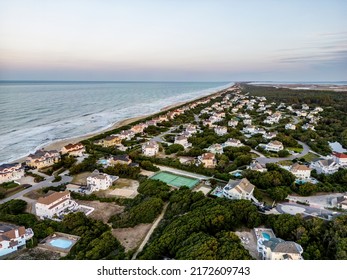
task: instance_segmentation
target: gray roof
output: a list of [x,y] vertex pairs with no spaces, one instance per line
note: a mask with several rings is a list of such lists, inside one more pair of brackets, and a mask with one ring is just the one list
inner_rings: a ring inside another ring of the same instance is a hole
[[271,238],[267,241],[265,241],[264,240],[263,245],[270,248],[272,252],[285,253],[301,254],[300,246],[300,245],[292,241],[285,241],[280,238]]

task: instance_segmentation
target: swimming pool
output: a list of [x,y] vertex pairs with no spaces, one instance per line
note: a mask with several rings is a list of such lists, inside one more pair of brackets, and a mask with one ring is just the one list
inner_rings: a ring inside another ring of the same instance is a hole
[[263,232],[261,233],[264,239],[269,240],[270,239],[270,235],[267,233]]
[[108,160],[104,159],[101,159],[97,161],[98,164],[107,165],[109,163]]
[[70,240],[63,238],[58,238],[51,240],[49,243],[51,246],[63,249],[66,249],[72,246],[73,242]]

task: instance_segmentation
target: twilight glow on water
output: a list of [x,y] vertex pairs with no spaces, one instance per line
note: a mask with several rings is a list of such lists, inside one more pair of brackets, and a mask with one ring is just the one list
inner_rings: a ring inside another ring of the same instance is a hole
[[1,119],[0,134],[0,163],[10,162],[28,154],[41,146],[57,140],[79,136],[99,131],[110,126],[116,122],[127,118],[155,113],[164,107],[178,102],[187,101],[230,86],[229,82],[0,82],[0,115]]

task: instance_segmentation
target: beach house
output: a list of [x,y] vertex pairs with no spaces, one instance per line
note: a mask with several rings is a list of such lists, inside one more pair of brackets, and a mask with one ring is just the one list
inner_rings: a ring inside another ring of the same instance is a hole
[[20,163],[14,163],[10,164],[4,164],[0,165],[0,184],[7,182],[18,180],[22,177],[24,176],[24,169]]
[[159,146],[157,142],[153,140],[147,142],[142,145],[142,153],[147,156],[155,156],[159,151]]
[[90,193],[95,192],[93,191],[105,190],[112,186],[113,182],[120,178],[117,176],[113,176],[103,173],[102,173],[97,170],[96,170],[88,177],[87,178],[87,192]]
[[232,138],[229,138],[226,142],[222,144],[224,148],[225,147],[239,147],[243,146],[243,145],[240,140]]
[[300,179],[306,179],[310,178],[312,169],[308,167],[305,165],[301,165],[297,163],[296,163],[292,165],[289,170],[294,176]]
[[292,241],[286,241],[280,238],[277,238],[271,229],[265,228],[254,228],[254,232],[256,237],[257,243],[257,250],[260,257],[264,260],[303,260],[302,254],[304,249],[298,244]]
[[263,172],[267,171],[267,168],[265,167],[257,161],[255,160],[253,160],[251,164],[246,168],[254,171]]
[[228,122],[228,126],[233,127],[233,128],[237,126],[238,124],[238,120],[231,120]]
[[333,152],[332,155],[334,162],[342,166],[347,166],[347,154],[335,152]]
[[198,163],[201,164],[206,168],[214,168],[216,166],[217,162],[217,161],[214,154],[212,153],[205,153],[198,157]]
[[295,130],[296,128],[296,126],[295,125],[291,123],[287,123],[285,126],[285,129],[288,130]]
[[174,143],[177,144],[181,145],[185,148],[187,148],[192,145],[188,142],[188,137],[184,135],[179,135],[175,137],[175,139]]
[[210,153],[217,154],[223,154],[223,146],[220,144],[213,144],[207,148],[207,152],[208,150]]
[[78,157],[83,155],[84,152],[85,154],[85,149],[84,145],[80,143],[75,143],[77,144],[69,144],[63,147],[60,152],[61,152],[62,155],[67,154],[71,155],[72,156]]
[[229,180],[228,184],[223,188],[223,193],[224,197],[225,197],[232,200],[241,200],[239,199],[251,200],[256,201],[256,200],[253,195],[254,190],[255,186],[249,182],[246,178],[242,178],[244,179],[236,181],[232,180]]
[[55,150],[47,151],[41,150],[39,150],[34,153],[35,154],[31,154],[27,157],[26,162],[27,166],[40,169],[45,167],[50,166],[59,161],[60,157],[60,156],[59,152]]
[[318,159],[316,160],[311,162],[310,167],[311,169],[315,169],[319,175],[320,174],[322,173],[328,175],[337,172],[340,167],[340,165],[336,163],[333,159]]
[[34,236],[34,233],[31,228],[27,228],[27,229],[23,226],[18,226],[10,224],[4,223],[0,223],[0,257],[2,257],[14,252],[18,250],[26,247],[26,241],[30,239]]
[[35,205],[36,215],[43,219],[47,218],[50,219],[57,217],[58,219],[62,214],[66,214],[78,208],[78,204],[73,200],[71,198],[69,191],[66,190],[61,192],[54,192],[49,195],[44,197],[40,197],[37,201]]
[[101,145],[104,147],[109,147],[119,145],[121,144],[122,138],[118,134],[116,135],[112,135],[108,136],[103,139],[100,140],[95,143]]
[[284,149],[284,148],[283,144],[279,141],[272,141],[267,144],[266,144],[264,148],[266,151],[279,152],[279,151]]
[[124,154],[120,155],[112,156],[109,160],[110,165],[122,164],[129,165],[133,162],[132,161],[128,155]]

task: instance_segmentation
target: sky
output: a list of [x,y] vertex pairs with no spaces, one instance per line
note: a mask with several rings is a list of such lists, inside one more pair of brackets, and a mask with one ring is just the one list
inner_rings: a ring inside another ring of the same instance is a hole
[[347,81],[347,0],[292,0],[288,1],[266,0],[208,0],[129,0],[125,1],[107,0],[0,0],[0,80],[48,80],[185,81]]

